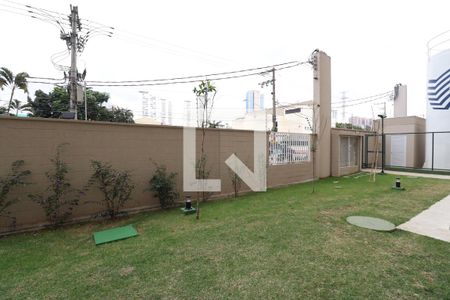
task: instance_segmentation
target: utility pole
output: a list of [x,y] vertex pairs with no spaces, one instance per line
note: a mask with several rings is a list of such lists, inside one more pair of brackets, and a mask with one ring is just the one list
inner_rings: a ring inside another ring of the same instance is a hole
[[89,120],[88,119],[87,104],[87,90],[86,81],[84,81],[84,97],[85,113],[85,121]]
[[272,101],[273,106],[272,110],[273,114],[272,119],[273,126],[272,131],[277,132],[278,130],[276,112],[276,103],[275,84],[275,68],[273,68],[272,71]]
[[272,93],[271,91],[272,97],[272,130],[273,132],[277,132],[278,130],[277,118],[276,113],[276,98],[275,79],[275,68],[272,68],[271,73],[272,71],[272,79],[264,82],[260,83],[261,88],[263,88],[265,84],[266,88],[270,83],[272,86]]
[[78,78],[77,61],[78,39],[78,33],[77,31],[80,26],[80,22],[78,14],[78,6],[71,6],[70,22],[71,24],[70,42],[71,60],[71,65],[69,75],[70,99],[70,112],[74,113],[74,119],[77,120],[77,86]]
[[342,112],[343,124],[347,123],[346,118],[345,120],[346,114],[346,99],[347,101],[348,97],[346,97],[346,91],[344,91],[343,90],[341,99],[342,101],[342,106],[343,110]]
[[[385,166],[385,148],[386,144],[385,142],[384,125],[384,120],[386,117],[385,113],[384,115],[382,115],[381,114],[377,116],[381,118],[382,130],[382,136],[381,134],[382,140],[382,169],[380,175],[384,175],[385,174],[384,170]],[[378,151],[378,149],[374,149],[377,151]]]
[[[204,102],[204,108],[203,113],[205,114],[203,118],[202,124],[202,128],[205,128],[207,125],[207,119],[208,101],[208,89],[209,87],[208,80],[205,81],[206,83],[205,97]],[[203,152],[203,149],[202,150]]]
[[[86,99],[86,81],[85,83],[86,70],[81,74],[78,73],[77,64],[77,54],[83,52],[89,37],[96,35],[103,35],[111,37],[113,32],[109,30],[114,28],[101,25],[101,26],[85,24],[83,28],[88,32],[84,33],[82,32],[81,23],[78,12],[78,7],[70,5],[70,13],[68,16],[69,24],[60,22],[55,17],[46,20],[56,24],[60,29],[60,38],[65,41],[68,51],[70,51],[71,61],[70,68],[63,66],[52,60],[53,63],[58,70],[64,70],[64,78],[66,79],[67,75],[66,73],[68,68],[68,77],[69,81],[68,86],[68,90],[70,95],[69,112],[63,112],[62,117],[66,119],[78,119],[77,110],[78,100],[81,102],[83,95],[82,85],[78,86],[78,81],[84,81],[84,93],[85,109],[87,108]],[[84,118],[87,119],[87,110]],[[69,29],[66,28],[66,24],[68,25]],[[47,12],[46,15],[50,16]]]

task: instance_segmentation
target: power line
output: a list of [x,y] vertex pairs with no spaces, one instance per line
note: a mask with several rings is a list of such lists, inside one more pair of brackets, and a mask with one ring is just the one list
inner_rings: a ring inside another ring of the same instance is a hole
[[[88,19],[80,18],[80,22],[82,23],[81,32],[86,35],[86,39],[80,38],[85,43],[94,36],[102,35],[110,37],[114,36],[118,39],[139,44],[142,46],[150,46],[154,49],[156,47],[163,48],[171,54],[178,55],[181,53],[188,53],[192,56],[199,58],[204,61],[226,62],[232,62],[230,59],[224,58],[189,48],[153,38],[140,34],[135,33],[122,29],[107,25]],[[19,6],[15,9],[30,13],[33,18],[49,23],[58,27],[62,32],[66,32],[63,25],[70,27],[70,22],[64,19],[69,17],[59,12],[58,12],[8,0],[0,0]]]
[[0,0],[5,2],[12,3],[17,6],[13,6],[6,4],[0,2],[0,7],[17,10],[19,12],[15,12],[8,10],[3,10],[8,12],[40,20],[51,24],[55,26],[62,31],[64,31],[63,25],[68,25],[67,21],[66,21],[61,17],[65,16],[61,14],[56,15],[52,15],[46,10],[23,4],[20,4],[16,2],[5,0]]
[[[114,36],[120,36],[125,38],[116,37],[119,39],[124,40],[129,43],[130,42],[141,44],[148,46],[163,48],[171,50],[170,53],[176,55],[181,53],[180,51],[174,50],[176,48],[202,59],[204,61],[230,61],[230,60],[211,55],[200,51],[191,49],[171,43],[155,39],[150,37],[120,29],[94,21],[87,19],[79,19],[83,24],[81,31],[87,35],[86,41],[96,35],[105,35],[111,37],[114,33]],[[63,32],[67,31],[63,27],[63,25],[70,26],[71,23],[61,18],[66,16],[64,14],[50,10],[35,7],[12,1],[5,0],[1,0],[21,7],[13,7],[15,9],[32,14],[32,17],[56,26]],[[149,43],[150,40],[153,43]],[[21,15],[28,16],[23,14]]]
[[[40,14],[44,13],[49,16],[57,17],[61,18],[62,17],[67,17],[65,14],[47,9],[41,8],[40,8],[22,3],[17,2],[8,0],[0,0],[1,1],[9,3],[15,5],[16,7],[11,6],[6,4],[0,4],[0,5],[12,7],[15,9],[25,11],[35,10],[40,11]],[[69,24],[69,22],[66,23]]]
[[331,108],[338,109],[346,107],[351,107],[360,105],[376,101],[381,99],[385,99],[390,95],[386,95],[382,97],[379,97],[375,98],[360,102],[351,104],[347,104],[344,106],[339,106],[333,107]]
[[[88,86],[102,86],[117,87],[152,86],[169,85],[180,84],[200,82],[206,79],[216,81],[234,79],[252,76],[260,75],[261,71],[255,72],[238,75],[220,77],[208,78],[212,75],[206,75],[205,78],[193,79],[188,78],[197,78],[200,76],[190,77],[185,77],[189,80],[175,81],[170,81],[170,79],[163,79],[166,81],[158,80],[152,80],[151,82],[143,83],[128,83],[123,84],[121,83],[113,84],[95,83],[93,84],[89,83]],[[281,68],[283,69],[292,68],[298,66],[298,64],[287,67]],[[274,69],[277,70],[279,69]]]
[[359,101],[368,99],[376,97],[385,96],[386,96],[392,93],[392,91],[387,91],[382,93],[373,95],[360,98],[357,98],[349,100],[334,102],[331,103],[334,104],[340,104],[345,102],[346,103]]
[[28,83],[42,84],[53,85],[58,86],[66,83],[65,81],[61,82],[52,82],[36,81],[30,81],[29,79]]
[[[80,23],[82,23],[81,30],[85,35],[84,37],[80,37],[80,47],[79,51],[82,51],[86,42],[94,36],[103,35],[111,37],[114,33],[116,35],[118,34],[127,38],[136,39],[137,36],[142,44],[145,39],[144,43],[148,43],[149,40],[168,45],[173,48],[178,48],[191,53],[195,53],[203,58],[206,56],[213,57],[212,55],[173,44],[152,38],[143,35],[130,32],[87,19],[80,19]],[[68,16],[58,12],[8,0],[1,0],[18,6],[15,9],[30,13],[32,17],[45,22],[51,23],[61,29],[61,32],[65,32],[64,25],[69,26],[70,22]],[[57,64],[54,64],[57,69],[64,72],[67,69],[62,66]],[[187,78],[180,77],[182,78],[173,78],[168,80],[183,80]],[[201,76],[209,76],[222,75],[220,74],[198,75]],[[216,59],[227,60],[215,56]],[[92,86],[93,81],[89,81],[90,85]],[[173,50],[172,48],[172,54],[177,54]],[[101,82],[104,83],[115,83],[113,82]],[[133,83],[138,81],[129,81]],[[145,82],[149,82],[148,80],[144,80]],[[99,83],[102,81],[98,81],[95,83]],[[158,46],[153,44],[152,44],[152,46]]]
[[22,15],[23,16],[28,17],[30,16],[22,13],[12,11],[7,9],[1,8],[0,7],[0,11],[2,11],[18,15]]
[[[87,81],[89,86],[134,86],[157,85],[177,84],[182,83],[188,83],[201,81],[207,78],[211,80],[221,80],[251,76],[261,74],[262,70],[269,71],[275,67],[275,70],[282,70],[299,66],[309,62],[304,62],[292,61],[285,63],[277,64],[272,66],[268,66],[245,69],[234,71],[189,76],[181,77],[168,78],[158,79],[138,80],[130,81]],[[35,77],[31,76],[30,78],[38,79],[53,80],[57,81],[62,80],[57,78],[42,77],[36,76]],[[217,76],[223,75],[240,74],[238,73],[245,73],[240,75],[220,77],[213,78]],[[259,71],[257,72],[247,73],[251,71]],[[196,80],[189,80],[194,79]]]
[[[5,7],[17,10],[19,15],[28,16],[33,18],[56,26],[60,30],[62,39],[68,40],[66,32],[73,32],[71,16],[50,10],[41,8],[8,0],[0,0],[1,1],[13,4],[14,6],[6,4],[0,2],[0,7]],[[84,26],[82,31],[82,25],[79,18],[77,20],[77,25],[80,35],[76,38],[79,40],[76,51],[81,53],[83,51],[88,40],[95,36],[101,35],[111,37],[113,33],[97,26],[93,27],[88,24]],[[67,48],[71,48],[69,44]],[[14,13],[16,12],[8,11]]]
[[89,83],[138,83],[151,82],[168,81],[181,80],[197,78],[205,78],[222,75],[227,75],[248,72],[266,69],[283,66],[288,65],[296,64],[295,66],[301,64],[297,61],[292,61],[269,66],[259,67],[244,69],[233,71],[214,73],[198,75],[194,75],[181,77],[168,78],[160,79],[135,80],[115,81],[95,81],[97,80],[86,81]]

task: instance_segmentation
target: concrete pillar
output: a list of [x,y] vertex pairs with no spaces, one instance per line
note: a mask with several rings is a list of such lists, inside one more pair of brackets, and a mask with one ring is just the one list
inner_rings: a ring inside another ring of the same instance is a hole
[[314,120],[315,125],[313,131],[316,136],[315,141],[315,160],[315,164],[314,166],[316,178],[325,178],[331,176],[331,59],[327,54],[321,51],[316,51],[312,56],[314,72],[313,81],[313,98]]
[[394,118],[399,117],[406,117],[407,115],[407,85],[397,84],[394,89],[395,92],[394,97]]

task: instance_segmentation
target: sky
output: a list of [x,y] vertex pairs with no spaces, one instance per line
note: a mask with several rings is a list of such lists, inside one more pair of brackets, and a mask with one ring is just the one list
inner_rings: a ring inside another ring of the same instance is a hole
[[[27,13],[17,9],[26,4],[66,14],[70,12],[70,4],[77,5],[81,18],[115,27],[113,37],[100,36],[91,38],[79,60],[79,70],[87,69],[87,80],[136,80],[185,76],[229,71],[276,64],[291,61],[306,61],[314,49],[319,49],[331,56],[332,78],[332,102],[339,102],[343,91],[350,100],[382,93],[393,89],[396,83],[408,85],[408,115],[424,116],[426,112],[427,41],[437,34],[450,29],[448,21],[448,1],[431,0],[427,1],[264,1],[205,1],[201,0],[183,1],[88,1],[44,0],[38,1],[0,0],[0,26],[7,29],[2,31],[0,54],[0,66],[7,67],[16,73],[26,70],[31,76],[61,78],[63,74],[54,68],[49,56],[67,48],[60,38],[58,29],[51,24],[10,12]],[[195,83],[181,85],[156,87],[95,87],[96,90],[110,93],[110,104],[132,109],[136,117],[142,115],[142,100],[140,90],[172,103],[174,123],[182,125],[186,120],[185,103],[190,100],[195,107],[195,97],[192,91]],[[245,113],[245,98],[247,90],[260,90],[265,94],[266,108],[270,107],[270,88],[260,88],[258,84],[269,77],[256,76],[247,78],[215,82],[218,90],[212,119],[228,123]],[[277,102],[283,104],[312,100],[312,71],[308,65],[277,72]],[[383,105],[371,104],[348,107],[346,117],[354,116],[371,117],[379,113]],[[53,86],[33,84],[29,86],[32,94],[37,88],[48,92]],[[0,95],[0,100],[8,99],[9,90],[4,90]],[[18,93],[16,98],[25,101],[25,95]]]

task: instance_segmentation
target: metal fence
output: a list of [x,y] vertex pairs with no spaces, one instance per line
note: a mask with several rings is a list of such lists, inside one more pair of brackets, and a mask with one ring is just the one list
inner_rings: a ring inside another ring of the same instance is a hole
[[311,137],[309,134],[293,133],[289,133],[271,132],[269,136],[269,165],[281,165],[288,164],[305,162],[310,160],[310,149]]
[[383,139],[381,135],[366,135],[365,140],[363,154],[363,167],[367,167],[371,168],[376,160],[378,169],[383,166],[387,169],[419,170],[435,172],[450,172],[450,131],[442,131],[440,132],[396,133],[386,133]]

